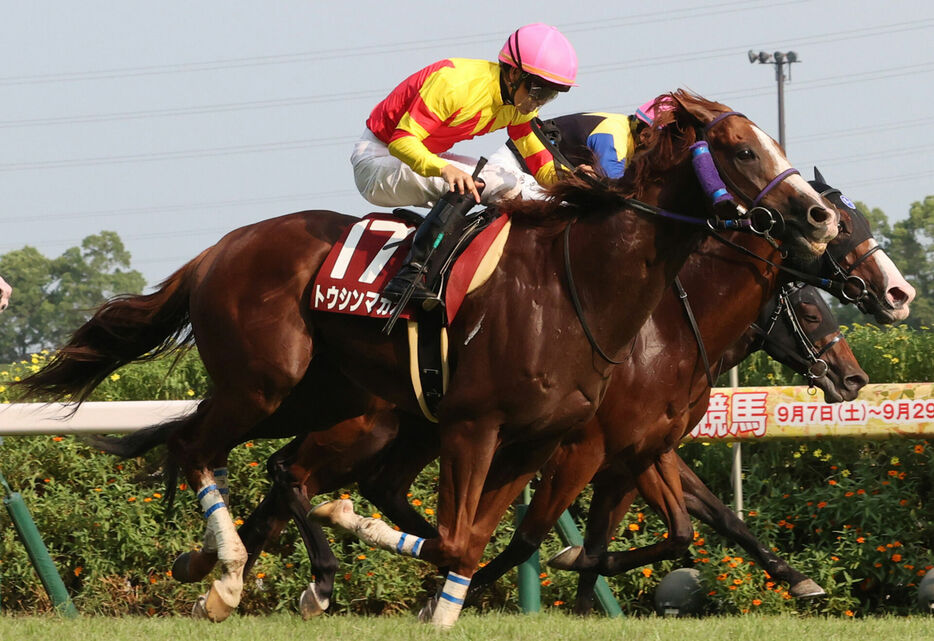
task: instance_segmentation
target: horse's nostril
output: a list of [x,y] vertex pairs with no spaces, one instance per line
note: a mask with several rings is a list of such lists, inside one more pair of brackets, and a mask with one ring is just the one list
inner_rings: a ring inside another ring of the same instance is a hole
[[895,308],[899,308],[905,305],[909,301],[910,297],[908,294],[898,287],[892,287],[886,292],[891,304]]
[[857,391],[863,388],[868,382],[868,376],[864,374],[856,374],[845,377],[844,381],[844,385],[847,390]]
[[814,206],[809,209],[808,218],[813,222],[819,224],[824,224],[830,219],[830,212],[821,207]]

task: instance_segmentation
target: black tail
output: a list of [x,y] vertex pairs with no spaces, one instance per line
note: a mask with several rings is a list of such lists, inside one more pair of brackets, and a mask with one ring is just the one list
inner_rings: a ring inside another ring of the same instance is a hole
[[80,405],[103,380],[117,369],[131,362],[151,360],[163,354],[186,346],[193,342],[189,321],[189,296],[193,282],[195,269],[204,255],[205,251],[164,281],[157,292],[147,295],[129,295],[116,297],[103,304],[89,321],[79,328],[68,342],[45,367],[16,384],[24,389],[26,398],[40,398],[44,400],[68,400]]

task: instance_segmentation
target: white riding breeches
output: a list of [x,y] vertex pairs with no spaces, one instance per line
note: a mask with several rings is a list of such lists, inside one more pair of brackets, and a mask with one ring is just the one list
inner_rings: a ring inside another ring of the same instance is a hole
[[[443,178],[422,176],[389,152],[388,146],[377,138],[370,130],[366,129],[354,146],[351,158],[356,186],[364,198],[374,205],[388,207],[416,206],[421,207],[430,207],[443,195],[449,191],[449,186]],[[485,184],[480,201],[485,204],[519,196],[523,189],[524,173],[514,159],[511,165],[503,165],[491,158],[479,175]],[[443,153],[439,156],[469,174],[473,174],[477,159],[450,153]]]

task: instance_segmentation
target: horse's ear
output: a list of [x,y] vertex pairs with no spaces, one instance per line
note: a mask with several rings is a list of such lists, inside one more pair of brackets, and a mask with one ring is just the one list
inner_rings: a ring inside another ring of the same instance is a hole
[[814,181],[819,182],[824,184],[828,184],[817,167],[815,165],[814,170]]

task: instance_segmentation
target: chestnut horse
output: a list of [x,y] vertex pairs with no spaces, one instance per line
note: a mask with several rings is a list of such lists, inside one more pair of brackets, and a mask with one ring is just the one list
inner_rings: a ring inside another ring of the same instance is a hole
[[[389,405],[376,403],[369,415],[337,425],[333,429],[301,437],[272,456],[267,466],[275,484],[259,506],[239,530],[250,555],[245,574],[267,542],[276,539],[289,518],[294,518],[312,561],[316,581],[310,584],[300,599],[300,610],[306,618],[320,613],[328,607],[337,563],[316,524],[305,519],[311,497],[359,483],[361,492],[397,525],[420,536],[431,536],[434,529],[409,507],[404,493],[424,463],[433,458],[433,425],[415,417],[393,414]],[[850,396],[866,379],[839,330],[831,310],[813,287],[788,286],[764,308],[757,323],[731,348],[719,365],[727,368],[759,348],[789,366],[825,393],[825,398],[833,403]],[[756,540],[746,526],[707,489],[689,466],[682,466],[681,475],[688,512],[751,552],[777,581],[787,581],[794,596],[812,596],[824,593],[818,586]],[[473,597],[534,550],[522,550],[527,537],[520,533],[516,542],[511,543],[508,557],[505,553],[474,575],[469,594]],[[216,559],[192,552],[196,573],[183,575],[186,581],[200,580],[211,570]],[[300,421],[298,417],[276,415],[269,420]]]
[[[419,469],[435,456],[426,445],[432,441],[429,432],[394,448],[401,456],[399,463],[388,463],[388,471],[377,473],[380,468],[371,455],[395,437],[395,422],[374,415],[363,419],[361,424],[350,421],[335,429],[343,450],[357,453],[352,466],[344,455],[340,472],[321,462],[338,460],[322,437],[325,433],[310,435],[303,445],[291,444],[270,461],[270,471],[285,491],[278,501],[271,496],[241,531],[250,542],[251,559],[267,536],[275,536],[284,524],[269,515],[279,505],[279,520],[288,518],[289,513],[301,517],[309,507],[304,497],[290,497],[288,491],[295,487],[307,497],[360,481],[361,491],[401,528],[429,537],[431,530],[408,506],[403,495]],[[867,380],[846,344],[834,347],[840,332],[830,331],[834,324],[829,310],[813,290],[793,287],[798,316],[790,315],[791,305],[783,302],[777,318],[770,318],[776,304],[766,305],[758,325],[796,337],[798,349],[790,350],[780,341],[771,341],[772,353],[824,389],[828,401],[852,400]],[[822,593],[818,586],[783,562],[755,540],[747,528],[709,492],[687,467],[681,477],[691,485],[694,509],[715,526],[727,523],[734,528],[736,539],[750,551],[775,578],[789,582],[793,595],[806,596]],[[846,276],[864,279],[875,297],[891,288],[890,284],[904,278],[887,275],[871,260],[858,261],[875,243],[874,238],[851,230],[869,229],[864,215],[841,205],[841,235],[827,247],[837,263],[855,266]],[[302,597],[302,613],[312,614],[327,606],[332,580],[327,573],[337,562],[320,550],[311,550],[318,579]],[[521,529],[508,552],[480,571],[472,582],[471,592],[482,589],[484,584],[522,560],[539,546],[524,539]],[[723,358],[716,369],[725,371],[759,344],[763,329],[747,332]],[[652,390],[631,390],[613,383],[607,394],[638,398]],[[666,313],[678,320],[683,314],[672,293],[667,307],[653,311],[653,317]],[[681,352],[662,342],[656,350],[663,360],[669,354],[678,359]],[[710,302],[712,326],[720,324],[717,300]],[[681,337],[686,349],[697,349],[686,329]],[[829,369],[823,358],[827,350],[836,360]],[[534,513],[524,521],[523,530],[534,527]],[[825,274],[836,273],[832,263],[824,263]],[[310,540],[314,527],[302,529],[306,541]],[[299,416],[281,417],[286,423],[300,421]],[[541,536],[551,528],[543,523],[538,529]],[[718,250],[714,244],[710,260],[715,260]],[[685,271],[702,260],[693,258]],[[210,569],[210,559],[202,571]],[[384,454],[382,461],[393,456]]]
[[[745,117],[720,104],[680,91],[668,95],[675,108],[665,112],[619,186],[571,179],[556,185],[548,202],[514,202],[503,207],[514,223],[501,259],[489,281],[466,299],[449,330],[449,357],[454,373],[438,412],[440,447],[438,535],[423,541],[395,531],[381,521],[361,520],[346,503],[331,507],[334,518],[379,545],[451,570],[431,619],[437,626],[452,626],[487,540],[512,500],[573,428],[593,417],[609,381],[612,364],[597,351],[617,360],[629,354],[634,338],[703,233],[702,219],[713,211],[692,172],[690,146],[703,138],[734,198],[754,209],[769,209],[785,221],[778,237],[790,251],[817,258],[837,232],[837,214],[789,165],[778,145]],[[153,295],[121,297],[105,303],[46,367],[22,382],[31,394],[82,401],[107,375],[128,362],[154,356],[194,339],[215,388],[192,415],[177,422],[167,447],[195,492],[207,518],[204,547],[216,551],[224,571],[195,609],[214,621],[225,619],[239,603],[246,553],[226,506],[224,469],[229,451],[293,395],[316,404],[314,420],[293,429],[318,430],[364,413],[372,393],[411,413],[420,411],[408,382],[407,340],[404,331],[382,336],[380,321],[310,310],[311,282],[333,244],[356,219],[335,212],[313,211],[276,218],[235,230],[177,271]],[[575,291],[561,277],[565,253],[575,268]],[[574,310],[569,293],[582,303],[583,310]],[[658,206],[666,216],[649,215]],[[632,196],[651,207],[633,204]],[[705,288],[721,287],[714,279]]]

